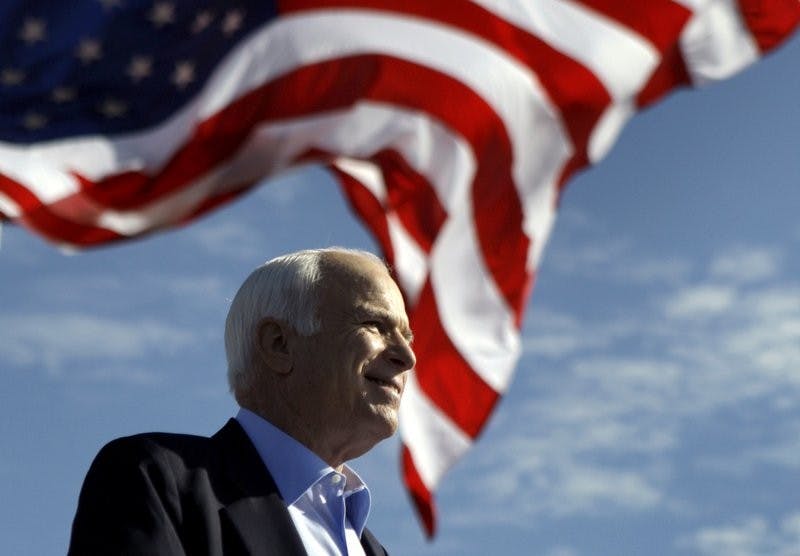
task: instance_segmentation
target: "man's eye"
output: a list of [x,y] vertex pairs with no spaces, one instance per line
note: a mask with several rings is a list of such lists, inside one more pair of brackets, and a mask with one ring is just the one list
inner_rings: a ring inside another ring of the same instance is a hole
[[380,330],[382,325],[381,322],[377,321],[364,321],[362,324],[365,326],[372,328],[375,328],[376,330]]

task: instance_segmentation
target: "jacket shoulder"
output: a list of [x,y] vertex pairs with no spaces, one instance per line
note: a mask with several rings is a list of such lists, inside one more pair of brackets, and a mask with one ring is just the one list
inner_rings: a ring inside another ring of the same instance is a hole
[[210,439],[202,436],[166,433],[142,433],[113,440],[100,449],[91,465],[82,486],[72,530],[69,554],[178,554],[188,552],[204,553],[202,546],[218,545],[219,537],[217,512],[221,504],[218,497],[219,489],[214,479],[217,458]]

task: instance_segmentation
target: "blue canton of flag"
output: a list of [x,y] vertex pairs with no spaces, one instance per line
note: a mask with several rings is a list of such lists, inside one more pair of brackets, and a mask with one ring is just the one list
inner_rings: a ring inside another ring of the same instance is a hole
[[73,136],[121,134],[153,126],[171,115],[198,92],[221,59],[230,53],[240,39],[275,15],[275,3],[267,1],[208,1],[88,0],[73,2],[51,1],[45,2],[3,2],[0,10],[0,140],[17,143],[31,143]]

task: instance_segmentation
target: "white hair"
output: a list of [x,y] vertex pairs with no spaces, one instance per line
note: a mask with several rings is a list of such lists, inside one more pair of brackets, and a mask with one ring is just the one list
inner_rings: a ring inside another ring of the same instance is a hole
[[325,256],[339,254],[355,254],[373,259],[383,265],[383,261],[373,254],[365,251],[335,247],[305,250],[273,258],[255,269],[240,287],[231,304],[226,321],[224,338],[228,369],[228,380],[230,389],[234,394],[247,391],[258,369],[254,362],[254,347],[259,323],[266,317],[279,319],[291,326],[299,333],[306,336],[311,335],[319,330],[320,324],[317,313],[319,297],[318,283],[322,276],[322,263]]

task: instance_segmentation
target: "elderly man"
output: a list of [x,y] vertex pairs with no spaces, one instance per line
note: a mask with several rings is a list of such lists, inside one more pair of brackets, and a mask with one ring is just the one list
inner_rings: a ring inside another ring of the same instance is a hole
[[239,413],[211,438],[154,432],[116,440],[103,448],[91,466],[82,489],[72,532],[70,554],[193,554],[216,555],[245,554],[378,555],[386,552],[364,525],[371,504],[368,488],[345,462],[364,453],[396,430],[399,404],[408,373],[415,363],[402,296],[382,261],[368,253],[334,248],[299,252],[273,259],[254,271],[243,284],[231,305],[226,324],[225,339],[230,387],[240,407]]

